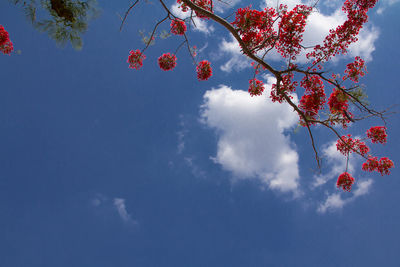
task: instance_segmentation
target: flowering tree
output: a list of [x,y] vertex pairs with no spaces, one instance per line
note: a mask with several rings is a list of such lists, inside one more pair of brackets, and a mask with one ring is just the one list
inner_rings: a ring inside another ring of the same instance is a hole
[[[385,125],[385,111],[377,111],[369,107],[363,100],[364,95],[359,84],[359,79],[366,74],[365,60],[356,56],[354,61],[348,64],[342,75],[328,71],[324,67],[336,56],[346,54],[349,46],[358,40],[357,36],[368,19],[367,12],[376,5],[377,0],[346,0],[341,8],[347,16],[347,20],[336,28],[331,30],[322,43],[306,48],[302,43],[308,16],[313,12],[315,6],[297,5],[290,11],[287,6],[282,4],[277,7],[268,7],[263,10],[257,10],[250,7],[236,9],[234,20],[228,21],[215,13],[213,0],[176,0],[182,11],[190,14],[187,19],[179,17],[170,10],[163,0],[158,0],[167,14],[155,26],[150,36],[146,39],[145,46],[142,50],[131,51],[128,61],[130,66],[138,69],[143,65],[144,53],[155,38],[157,29],[164,22],[170,22],[170,33],[184,38],[178,49],[185,44],[196,66],[198,80],[208,80],[212,74],[211,63],[206,60],[196,63],[196,51],[190,46],[187,31],[187,24],[194,24],[194,18],[211,20],[225,28],[239,43],[242,53],[253,61],[254,73],[249,82],[248,92],[252,96],[261,96],[264,90],[264,83],[256,77],[266,73],[272,74],[276,80],[272,87],[270,98],[275,102],[290,105],[299,117],[299,124],[307,129],[319,168],[320,160],[313,136],[312,127],[318,125],[326,126],[337,138],[337,149],[348,159],[352,152],[366,159],[361,168],[365,171],[378,171],[381,175],[389,174],[394,165],[392,161],[386,157],[379,158],[372,156],[366,142],[385,144],[387,137],[385,126],[375,126],[367,130],[364,139],[341,134],[341,130],[345,131],[349,124],[370,117],[379,117]],[[339,176],[336,185],[346,191],[350,191],[355,179],[349,174],[347,168]],[[280,69],[275,68],[265,60],[267,54],[274,50],[277,51],[286,63],[284,68]],[[176,66],[176,55],[169,53],[161,56],[158,60],[161,69],[170,70]],[[297,57],[305,52],[307,60],[306,64],[297,64]],[[122,27],[128,15],[140,0],[136,0],[128,9],[122,22]],[[295,92],[302,93],[299,103],[295,103],[292,96]],[[324,108],[329,111],[323,113]],[[353,114],[354,110],[359,114]]]
[[[305,128],[309,135],[317,164],[320,168],[320,161],[312,130],[314,126],[320,125],[328,129],[337,139],[337,149],[348,160],[351,153],[356,154],[366,160],[361,169],[365,171],[376,171],[386,176],[394,166],[393,162],[386,157],[379,158],[372,155],[366,141],[375,144],[385,144],[387,139],[385,117],[386,111],[377,111],[369,107],[363,99],[364,95],[358,81],[366,72],[365,60],[356,56],[353,62],[348,63],[342,74],[329,71],[326,67],[335,56],[346,54],[350,44],[355,43],[358,35],[363,26],[368,20],[367,12],[376,5],[377,0],[346,0],[341,8],[347,17],[344,23],[331,30],[321,43],[306,48],[303,44],[303,35],[307,23],[307,19],[314,10],[316,6],[297,5],[291,10],[285,5],[257,10],[250,6],[237,9],[234,17],[228,21],[215,13],[213,0],[177,0],[180,10],[189,15],[185,18],[180,17],[172,12],[163,0],[158,1],[165,12],[165,16],[155,24],[151,33],[143,38],[145,43],[144,48],[130,51],[128,58],[129,68],[140,70],[146,57],[144,52],[154,43],[160,25],[167,23],[171,34],[183,40],[174,53],[165,53],[158,58],[158,66],[165,71],[173,70],[177,64],[177,52],[185,46],[196,67],[198,81],[207,80],[212,76],[212,65],[207,59],[197,62],[196,47],[190,45],[187,29],[192,26],[196,27],[195,19],[210,20],[226,29],[240,45],[241,52],[251,60],[254,72],[249,82],[249,95],[256,97],[261,96],[264,90],[264,82],[257,77],[267,73],[275,76],[275,82],[272,86],[270,95],[271,101],[291,106],[299,117],[299,124]],[[81,17],[75,8],[78,1],[86,9],[83,1],[65,0],[46,0],[42,1],[58,24],[71,27],[71,23]],[[348,125],[370,117],[379,117],[384,126],[374,126],[367,130],[365,136],[360,138],[340,133],[347,130]],[[346,166],[337,181],[337,186],[349,192],[355,179],[349,174]],[[12,50],[12,44],[4,28],[0,25],[0,51],[8,55]],[[266,54],[277,51],[286,65],[280,69],[273,67],[266,59]],[[121,29],[129,15],[140,0],[136,0],[127,10],[122,20]],[[300,64],[297,58],[304,54],[308,62]],[[298,103],[292,98],[295,92],[301,96]],[[16,4],[21,1],[13,0]]]

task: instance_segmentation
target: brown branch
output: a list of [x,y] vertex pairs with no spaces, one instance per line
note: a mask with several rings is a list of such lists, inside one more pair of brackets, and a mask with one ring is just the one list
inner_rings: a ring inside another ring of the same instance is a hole
[[120,32],[121,32],[126,19],[128,15],[133,8],[139,1],[140,0],[136,0],[134,3],[134,4],[131,5],[125,13],[125,14],[120,27]]

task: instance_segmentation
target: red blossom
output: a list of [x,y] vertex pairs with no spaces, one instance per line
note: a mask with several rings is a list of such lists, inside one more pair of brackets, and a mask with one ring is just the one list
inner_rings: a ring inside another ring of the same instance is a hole
[[277,15],[275,9],[271,8],[267,8],[262,11],[251,9],[251,6],[244,8],[239,8],[236,12],[235,21],[231,24],[236,27],[239,34],[241,38],[248,48],[258,50],[265,48],[271,47],[275,41],[276,32],[273,28],[274,19]]
[[281,12],[281,20],[279,24],[279,38],[276,47],[278,51],[283,57],[288,58],[295,60],[297,55],[301,52],[301,44],[303,40],[303,33],[305,29],[307,16],[308,16],[313,8],[305,5],[296,5],[293,10],[287,12],[285,7]]
[[212,75],[212,69],[209,62],[206,60],[200,61],[196,68],[197,74],[197,76],[198,80],[208,80]]
[[374,143],[378,143],[385,144],[387,141],[386,127],[382,126],[374,126],[376,127],[371,127],[366,133],[368,138],[370,138],[373,144]]
[[350,153],[355,151],[364,156],[368,153],[370,149],[369,148],[366,144],[359,139],[356,138],[352,139],[350,133],[349,135],[340,137],[343,139],[338,139],[337,142],[336,147],[337,145],[337,150],[346,156]]
[[382,176],[390,174],[390,169],[394,167],[394,163],[390,159],[386,157],[383,157],[379,160],[379,162],[377,157],[369,157],[367,161],[364,164],[363,162],[362,168],[364,171],[368,171],[370,172],[375,171],[379,172]]
[[249,87],[248,91],[252,97],[254,96],[258,96],[262,95],[262,94],[264,90],[264,86],[263,82],[255,78],[251,80],[249,80]]
[[345,71],[346,75],[343,78],[343,80],[346,80],[348,78],[354,82],[358,83],[359,82],[359,78],[361,75],[361,77],[365,75],[366,69],[365,65],[365,61],[358,57],[359,56],[355,57],[355,61],[353,63],[349,63]]
[[0,26],[0,50],[3,54],[7,54],[9,55],[13,50],[13,45],[10,39],[9,38],[9,34],[4,28],[1,24]]
[[[319,110],[322,110],[326,101],[326,99],[323,82],[319,76],[315,75],[311,76],[306,76],[302,79],[301,84],[302,87],[305,88],[305,93],[300,100],[299,108],[303,110],[305,116],[309,119],[317,119],[318,114]],[[303,125],[306,125],[305,122],[302,122]],[[303,120],[302,116],[300,120]]]
[[337,181],[337,187],[340,188],[340,187],[345,191],[346,191],[350,192],[351,190],[352,185],[353,185],[355,180],[349,173],[345,172],[341,174],[340,174]]
[[132,68],[137,70],[141,68],[143,65],[143,60],[147,57],[138,49],[135,51],[131,50],[127,61],[129,64],[129,68]]
[[355,42],[359,39],[356,37],[363,26],[368,20],[367,11],[374,6],[377,0],[346,0],[342,8],[342,9],[347,15],[347,20],[341,25],[340,25],[335,29],[331,29],[329,35],[325,39],[322,45],[315,46],[313,52],[307,54],[307,58],[314,58],[313,64],[324,61],[328,61],[332,57],[338,54],[346,54],[350,44]]
[[273,84],[271,88],[271,96],[270,96],[273,102],[277,102],[281,103],[285,101],[285,97],[284,96],[286,95],[291,98],[292,98],[289,94],[295,91],[296,87],[299,83],[296,81],[292,81],[294,76],[295,75],[291,72],[287,74],[282,76],[282,78],[277,84]]
[[171,22],[171,33],[175,35],[182,35],[186,32],[187,28],[184,21],[180,19],[173,19]]
[[343,91],[338,89],[334,89],[334,90],[331,94],[328,100],[328,104],[330,111],[333,116],[331,119],[331,124],[341,123],[343,128],[347,128],[347,124],[351,121],[352,121],[353,114],[352,113],[348,111],[348,97]]
[[177,59],[175,55],[173,54],[168,53],[164,53],[163,55],[158,58],[158,63],[161,69],[165,71],[168,71],[173,69],[176,65],[176,61]]
[[[210,12],[213,12],[213,1],[211,0],[190,0],[192,3]],[[187,12],[189,9],[189,7],[181,0],[177,0],[177,3],[180,4],[180,7],[183,12]],[[209,19],[208,17],[200,12],[195,11],[196,16],[203,19]]]

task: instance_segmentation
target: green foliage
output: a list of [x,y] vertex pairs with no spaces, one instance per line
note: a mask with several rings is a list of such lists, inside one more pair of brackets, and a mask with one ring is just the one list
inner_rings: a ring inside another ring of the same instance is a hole
[[80,50],[83,44],[81,36],[87,30],[89,20],[95,18],[98,14],[97,4],[96,0],[88,0],[84,1],[74,0],[40,0],[40,4],[35,0],[26,1],[20,0],[11,0],[12,3],[22,6],[26,16],[36,29],[43,32],[47,32],[50,37],[59,45],[64,47],[69,41],[74,49]]

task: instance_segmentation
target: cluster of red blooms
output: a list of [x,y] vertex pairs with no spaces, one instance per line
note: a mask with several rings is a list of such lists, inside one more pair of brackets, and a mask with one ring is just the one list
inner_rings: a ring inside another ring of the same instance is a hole
[[[271,98],[273,102],[277,102],[281,103],[285,100],[284,95],[289,95],[287,96],[291,97],[289,94],[295,91],[296,87],[299,83],[296,81],[292,81],[294,76],[295,75],[291,72],[287,74],[282,76],[281,80],[276,83],[278,84],[273,84],[271,88]],[[278,87],[279,84],[279,89]]]
[[340,187],[345,191],[346,191],[350,192],[352,184],[354,184],[354,179],[349,173],[345,172],[338,177],[337,183],[337,187],[340,188]]
[[371,127],[366,133],[368,138],[370,138],[372,143],[379,143],[383,144],[386,143],[387,140],[386,127],[382,126],[374,126],[376,127]]
[[[210,12],[213,12],[213,1],[211,0],[189,0],[192,2],[196,5]],[[177,3],[180,4],[180,7],[183,12],[186,12],[190,9],[189,8],[183,1],[179,0],[177,0]],[[196,16],[200,18],[206,19],[210,19],[207,16],[202,14],[202,13],[195,11]]]
[[249,87],[248,91],[252,97],[254,96],[258,96],[262,95],[262,94],[264,90],[264,86],[263,82],[255,78],[251,80],[249,80]]
[[187,28],[184,21],[180,19],[173,19],[171,22],[171,33],[175,35],[182,35],[186,32]]
[[173,69],[176,65],[176,61],[177,59],[175,55],[173,54],[168,53],[164,53],[163,55],[158,58],[158,63],[161,69],[165,71],[168,71]]
[[342,9],[347,15],[347,20],[341,25],[339,25],[335,30],[330,30],[330,34],[326,37],[322,46],[319,45],[315,46],[314,51],[307,54],[307,58],[314,58],[314,64],[323,61],[328,61],[331,57],[341,53],[345,54],[349,45],[357,41],[357,36],[364,23],[368,21],[367,11],[374,6],[377,0],[346,0],[342,8]]
[[308,16],[312,11],[312,7],[304,5],[296,5],[293,10],[287,12],[287,6],[283,5],[280,5],[281,12],[281,20],[279,24],[279,38],[276,47],[278,51],[283,57],[288,58],[295,60],[297,55],[301,52],[301,43],[303,40],[303,33],[305,29],[306,24],[306,20]]
[[346,68],[345,73],[346,74],[343,78],[343,80],[346,80],[348,78],[352,81],[357,83],[359,82],[359,78],[361,75],[361,77],[365,75],[365,72],[363,71],[366,71],[365,62],[364,60],[357,56],[356,58],[355,56],[355,60],[353,63],[349,63]]
[[[316,75],[306,76],[302,79],[301,84],[302,87],[305,88],[305,92],[301,99],[300,98],[300,103],[299,108],[302,109],[306,117],[310,119],[317,119],[318,114],[319,110],[322,110],[326,101],[326,98],[324,88],[324,84],[320,77]],[[300,118],[301,120],[304,118]]]
[[13,45],[10,39],[9,38],[9,34],[4,28],[1,24],[0,27],[0,51],[4,54],[10,54],[13,50]]
[[359,153],[364,156],[365,155],[370,151],[369,147],[363,142],[360,139],[354,138],[353,139],[349,133],[346,138],[346,136],[342,136],[337,142],[336,146],[338,151],[342,153],[343,155],[348,156],[349,154],[350,153],[355,151]]
[[143,65],[143,60],[147,57],[138,49],[135,51],[131,50],[127,61],[129,64],[129,68],[132,68],[137,70],[141,68]]
[[[357,152],[365,157],[369,151],[368,146],[363,142],[356,138],[352,139],[350,134],[346,136],[342,136],[337,142],[337,150],[346,156],[349,156],[349,153],[353,152]],[[382,176],[390,174],[390,169],[394,167],[394,163],[388,157],[383,157],[378,160],[378,157],[373,157],[369,154],[367,160],[362,166],[362,170],[371,172],[375,171],[379,172]],[[376,126],[370,128],[366,133],[368,138],[371,139],[371,143],[379,143],[384,144],[387,140],[386,127],[382,126]],[[338,180],[338,186],[343,183],[343,178],[341,174]],[[350,180],[354,182],[354,177]],[[345,189],[343,190],[350,191]]]
[[236,13],[235,21],[231,24],[236,27],[238,32],[242,39],[249,49],[253,49],[258,50],[262,49],[267,48],[273,45],[275,41],[274,36],[276,35],[276,31],[273,28],[274,19],[277,15],[277,14],[274,8],[267,8],[262,11],[254,10],[249,7],[244,8],[239,8]]
[[390,170],[388,170],[395,166],[394,165],[393,161],[392,161],[386,157],[383,157],[379,160],[379,162],[377,157],[369,157],[367,161],[364,164],[363,162],[362,168],[364,171],[368,171],[370,172],[375,171],[379,172],[383,177],[384,173],[386,175],[390,174]]
[[208,80],[212,75],[212,69],[209,62],[206,60],[200,61],[196,68],[197,74],[197,76],[198,80]]
[[339,121],[342,123],[343,128],[346,128],[348,123],[350,122],[353,115],[353,114],[348,111],[348,97],[345,93],[338,89],[334,89],[334,90],[331,94],[328,100],[328,104],[330,111],[332,115],[341,116],[331,121],[332,125]]

